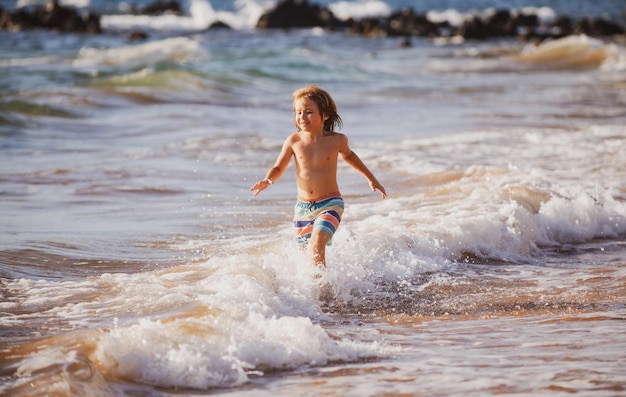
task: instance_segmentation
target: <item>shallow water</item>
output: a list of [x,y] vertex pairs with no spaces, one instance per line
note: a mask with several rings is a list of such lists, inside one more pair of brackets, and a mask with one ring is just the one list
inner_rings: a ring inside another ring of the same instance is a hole
[[[457,43],[415,39],[411,48],[400,48],[395,39],[363,39],[315,29],[289,32],[240,30],[198,32],[187,24],[188,32],[155,31],[148,42],[130,43],[115,29],[93,37],[30,32],[0,32],[0,198],[0,391],[8,395],[364,395],[621,395],[625,391],[626,247],[626,49],[622,37],[602,40],[576,35],[538,48],[513,40]],[[264,175],[292,128],[291,92],[310,81],[326,87],[336,99],[351,146],[387,188],[390,198],[381,202],[360,176],[341,163],[339,181],[347,205],[343,221],[327,253],[328,271],[319,281],[293,240],[291,219],[296,190],[292,169],[254,200],[247,188]],[[231,14],[245,25],[245,13]],[[233,6],[212,4],[217,11]]]

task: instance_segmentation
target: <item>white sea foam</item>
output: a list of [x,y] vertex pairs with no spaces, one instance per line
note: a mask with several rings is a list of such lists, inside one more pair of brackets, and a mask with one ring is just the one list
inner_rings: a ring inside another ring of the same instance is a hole
[[545,25],[552,24],[556,21],[557,15],[555,11],[552,8],[543,6],[545,7],[522,7],[518,12],[522,14],[529,15],[535,15],[538,17],[539,23]]
[[143,29],[154,30],[177,31],[198,31],[207,29],[211,23],[216,22],[217,14],[209,2],[205,0],[191,0],[189,8],[188,16],[169,15],[171,14],[153,16],[151,15],[133,15],[129,14],[113,15],[103,15],[101,19],[101,24],[103,29],[112,30],[122,30]]
[[237,0],[234,4],[235,11],[215,10],[208,0],[190,0],[187,15],[135,15],[129,14],[103,15],[101,21],[103,29],[115,31],[120,30],[140,30],[186,32],[193,31],[202,31],[208,29],[213,23],[222,22],[235,29],[246,29],[253,28],[261,16],[273,4],[247,0]]
[[462,25],[469,16],[471,14],[461,12],[455,9],[447,9],[449,10],[440,11],[432,10],[427,12],[426,16],[429,21],[433,23],[439,23],[448,22],[450,25],[458,27]]
[[202,53],[198,42],[192,39],[184,37],[174,37],[140,44],[117,48],[107,49],[99,49],[85,48],[81,50],[77,57],[73,62],[73,67],[82,68],[121,67],[133,68],[144,65],[152,65],[166,60],[179,61],[189,60],[197,56]]
[[[485,17],[493,15],[497,10],[493,8],[487,8],[480,12],[474,11],[461,11],[457,9],[448,9],[443,11],[435,10],[429,10],[426,14],[428,20],[434,23],[441,23],[446,22],[453,26],[458,27],[462,25],[467,20],[477,15]],[[511,14],[536,15],[540,24],[553,24],[556,18],[556,14],[554,10],[549,7],[525,7],[518,9],[512,9]]]
[[[66,7],[85,8],[89,7],[91,3],[91,0],[60,0],[59,3],[62,6]],[[31,6],[41,6],[47,4],[50,0],[18,0],[16,3],[16,7],[19,8]]]
[[383,350],[375,344],[370,345],[332,339],[319,325],[315,325],[307,317],[275,316],[267,317],[257,312],[241,312],[241,305],[235,304],[225,313],[212,320],[183,320],[167,323],[144,320],[135,325],[115,329],[103,337],[93,358],[115,370],[115,375],[154,385],[199,388],[234,386],[247,382],[249,372],[254,373],[264,369],[284,369],[323,365],[331,361],[349,361],[363,357],[380,356]]
[[84,349],[67,349],[62,341],[54,342],[44,352],[23,362],[17,370],[21,378],[28,379],[34,372],[51,365],[70,366],[78,354],[96,364],[106,377],[116,379],[131,379],[135,382],[168,387],[189,387],[202,389],[238,385],[247,381],[250,374],[258,374],[266,370],[294,369],[304,366],[320,366],[333,362],[385,356],[398,349],[376,342],[356,342],[331,335],[318,322],[326,316],[320,311],[308,263],[297,259],[292,263],[284,263],[285,258],[269,252],[257,259],[251,255],[212,257],[204,263],[133,274],[109,274],[74,282],[25,281],[24,291],[30,298],[24,303],[48,313],[65,320],[57,326],[85,328],[96,326],[98,322],[114,325],[108,332],[75,333],[74,339],[79,340]]
[[[510,138],[511,134],[481,133],[427,140],[404,141],[387,148],[396,155],[381,155],[381,162],[417,174],[389,191],[390,198],[379,203],[374,196],[357,203],[348,201],[342,224],[329,251],[329,276],[342,291],[364,291],[375,287],[370,283],[375,280],[408,280],[420,274],[452,267],[467,254],[486,259],[526,263],[541,261],[541,247],[578,243],[600,238],[618,238],[626,233],[626,207],[613,181],[623,179],[623,174],[613,172],[616,152],[624,142],[624,131],[619,127],[597,128],[595,135],[566,133],[543,136],[541,144],[536,145],[533,133],[519,140],[513,148],[501,146],[500,139]],[[559,168],[550,167],[550,158],[542,158],[543,148],[552,145],[561,149]],[[484,152],[485,165],[464,165],[465,159],[457,145],[474,148],[467,153],[473,163]],[[597,178],[583,183],[577,175],[597,172],[598,168],[608,170],[601,183]],[[516,153],[516,160],[496,154],[502,149]],[[609,144],[607,139],[615,139],[616,135],[622,138]],[[432,166],[443,162],[443,170]],[[422,160],[415,165],[416,155]],[[565,146],[556,142],[572,142]],[[576,172],[576,178],[569,173]]]
[[512,59],[539,67],[570,68],[596,68],[602,66],[605,62],[609,62],[614,65],[618,64],[618,50],[616,46],[612,44],[607,44],[598,39],[591,38],[585,35],[577,35],[573,36],[569,36],[559,39],[547,41],[538,45],[527,45],[519,55]]
[[229,26],[235,29],[243,29],[255,27],[263,13],[272,7],[273,1],[244,0],[236,0],[234,4],[236,12],[218,11],[217,14],[217,20],[225,23]]
[[383,1],[375,0],[360,0],[355,2],[341,1],[329,4],[328,9],[338,18],[342,20],[347,20],[351,18],[356,19],[361,19],[369,17],[385,17],[390,15],[392,11],[389,5]]

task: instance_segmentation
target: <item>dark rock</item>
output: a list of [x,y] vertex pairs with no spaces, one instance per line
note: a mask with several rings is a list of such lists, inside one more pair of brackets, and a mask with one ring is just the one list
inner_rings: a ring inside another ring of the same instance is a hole
[[141,41],[146,40],[149,36],[146,32],[142,31],[138,31],[137,30],[129,32],[126,36],[127,41]]
[[438,35],[439,25],[433,23],[428,20],[424,14],[416,14],[412,9],[408,8],[399,12],[393,13],[389,18],[389,34],[393,36],[416,36],[433,37]]
[[466,20],[461,26],[458,31],[458,35],[468,39],[484,40],[488,37],[487,28],[486,24],[482,20],[481,18],[475,16],[470,19]]
[[611,21],[599,18],[595,19],[591,19],[583,18],[576,24],[573,30],[577,33],[585,34],[591,36],[605,36],[620,35],[625,33],[624,28],[617,24]]
[[272,9],[263,14],[258,21],[256,27],[264,29],[269,28],[280,28],[284,29],[295,28],[320,27],[330,29],[342,26],[342,22],[336,18],[330,10],[314,5],[309,4],[307,0],[283,0]]
[[72,8],[60,6],[57,0],[52,0],[43,7],[25,8],[19,9],[12,13],[4,12],[0,15],[0,29],[17,31],[28,29],[45,29],[67,33],[83,33],[94,34],[101,33],[100,17],[98,15],[82,14]]
[[215,21],[217,22],[213,22],[209,27],[209,29],[232,29],[232,27],[225,23],[221,21]]
[[514,22],[517,27],[532,28],[539,26],[539,19],[537,15],[535,14],[518,14],[515,18]]
[[554,27],[559,30],[560,34],[561,34],[565,36],[569,35],[573,33],[573,27],[571,19],[569,17],[561,16],[562,17],[558,17],[554,24]]
[[406,9],[394,13],[387,18],[366,18],[359,21],[353,21],[349,30],[351,33],[371,37],[409,37],[413,36],[434,37],[439,35],[439,30],[441,27],[448,26],[448,24],[436,24],[431,22],[422,14],[417,14],[411,9]]
[[34,15],[32,15],[24,9],[19,9],[14,12],[4,12],[0,17],[0,28],[6,30],[17,31],[25,29],[32,29],[36,23]]
[[517,28],[516,19],[514,19],[509,10],[497,10],[494,15],[490,16],[487,20],[485,25],[486,29],[487,35],[491,37],[514,36],[517,34]]
[[139,10],[139,13],[149,15],[162,15],[166,14],[181,15],[183,14],[182,10],[178,2],[174,0],[166,1],[157,0],[157,1],[144,7]]
[[400,48],[407,48],[412,47],[413,44],[412,43],[411,37],[404,37],[400,42],[399,44]]
[[357,21],[352,21],[349,30],[350,33],[355,35],[369,37],[384,37],[388,36],[389,31],[389,27],[387,22],[380,18],[364,18]]
[[503,37],[517,37],[521,39],[543,40],[549,38],[560,38],[568,35],[585,33],[590,36],[605,36],[625,34],[624,28],[618,24],[602,19],[589,20],[585,18],[574,25],[569,17],[559,17],[553,24],[541,24],[536,14],[514,13],[507,10],[499,10],[488,16],[483,17],[476,15],[467,19],[459,28],[451,26],[447,22],[441,23],[434,23],[428,20],[425,15],[416,14],[412,9],[408,8],[398,12],[395,12],[387,18],[366,18],[356,21],[350,21],[349,32],[353,34],[369,37],[393,37],[397,36],[408,37],[448,37],[457,35],[466,39],[477,40],[485,40]]
[[474,16],[470,19],[466,20],[459,29],[457,34],[465,38],[470,39],[482,40],[491,38],[502,37],[510,37],[518,35],[520,26],[519,22],[527,23],[533,23],[531,19],[514,17],[508,10],[498,10],[492,15],[484,19],[478,16]]

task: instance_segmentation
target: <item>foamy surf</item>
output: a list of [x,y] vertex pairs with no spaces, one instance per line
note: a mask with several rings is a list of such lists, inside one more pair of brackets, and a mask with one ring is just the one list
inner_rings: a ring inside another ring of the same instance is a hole
[[529,45],[518,55],[512,58],[516,61],[536,67],[563,68],[570,69],[593,68],[598,68],[608,60],[615,59],[618,55],[617,47],[612,44],[605,44],[600,40],[591,38],[584,35],[570,36],[560,39],[544,42],[538,45]]
[[[174,267],[137,274],[106,274],[76,282],[37,282],[21,286],[29,297],[25,303],[49,307],[62,322],[50,323],[48,331],[77,327],[94,326],[100,331],[72,331],[60,337],[43,338],[34,345],[2,351],[16,357],[36,347],[37,355],[26,354],[15,369],[20,381],[12,386],[12,390],[19,390],[20,385],[41,385],[50,381],[58,391],[73,389],[72,381],[88,368],[94,378],[123,383],[129,381],[163,387],[207,389],[218,387],[233,387],[247,382],[250,376],[262,376],[264,372],[323,366],[331,362],[349,362],[387,356],[397,349],[380,342],[357,342],[328,332],[320,324],[326,317],[320,310],[308,266],[302,263],[301,268],[308,276],[291,272],[285,267],[298,268],[297,264],[279,264],[271,253],[260,257],[265,264],[245,264],[249,261],[259,262],[253,256],[243,257],[212,258],[204,263]],[[65,377],[57,378],[52,368],[65,367]],[[129,316],[126,310],[131,310],[136,314]]]
[[190,0],[186,15],[135,15],[126,13],[103,15],[101,20],[102,28],[108,31],[125,31],[138,30],[162,32],[174,32],[179,33],[200,32],[210,28],[212,24],[222,22],[231,28],[241,30],[254,28],[261,15],[269,8],[268,4],[254,1],[240,1],[235,3],[235,9],[231,11],[223,10],[215,10],[210,2],[205,0]]
[[200,45],[195,40],[184,37],[174,37],[141,44],[112,49],[101,49],[85,48],[81,50],[77,57],[73,62],[73,66],[79,68],[116,67],[135,68],[141,66],[156,64],[163,61],[182,62],[193,58],[201,53]]
[[367,0],[365,1],[352,2],[346,1],[340,1],[329,4],[328,7],[333,14],[338,18],[345,21],[351,18],[358,20],[359,19],[374,17],[385,17],[390,15],[392,11],[388,4],[382,1],[376,0]]

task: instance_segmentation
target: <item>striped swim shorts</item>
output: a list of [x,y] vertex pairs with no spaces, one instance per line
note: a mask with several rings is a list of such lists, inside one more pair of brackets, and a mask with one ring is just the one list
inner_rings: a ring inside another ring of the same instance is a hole
[[[332,238],[338,227],[344,210],[344,202],[339,191],[319,198],[315,200],[307,201],[298,200],[294,208],[294,223],[297,242],[302,246],[306,245],[314,230],[320,230],[326,232]],[[330,239],[328,244],[330,246]]]

